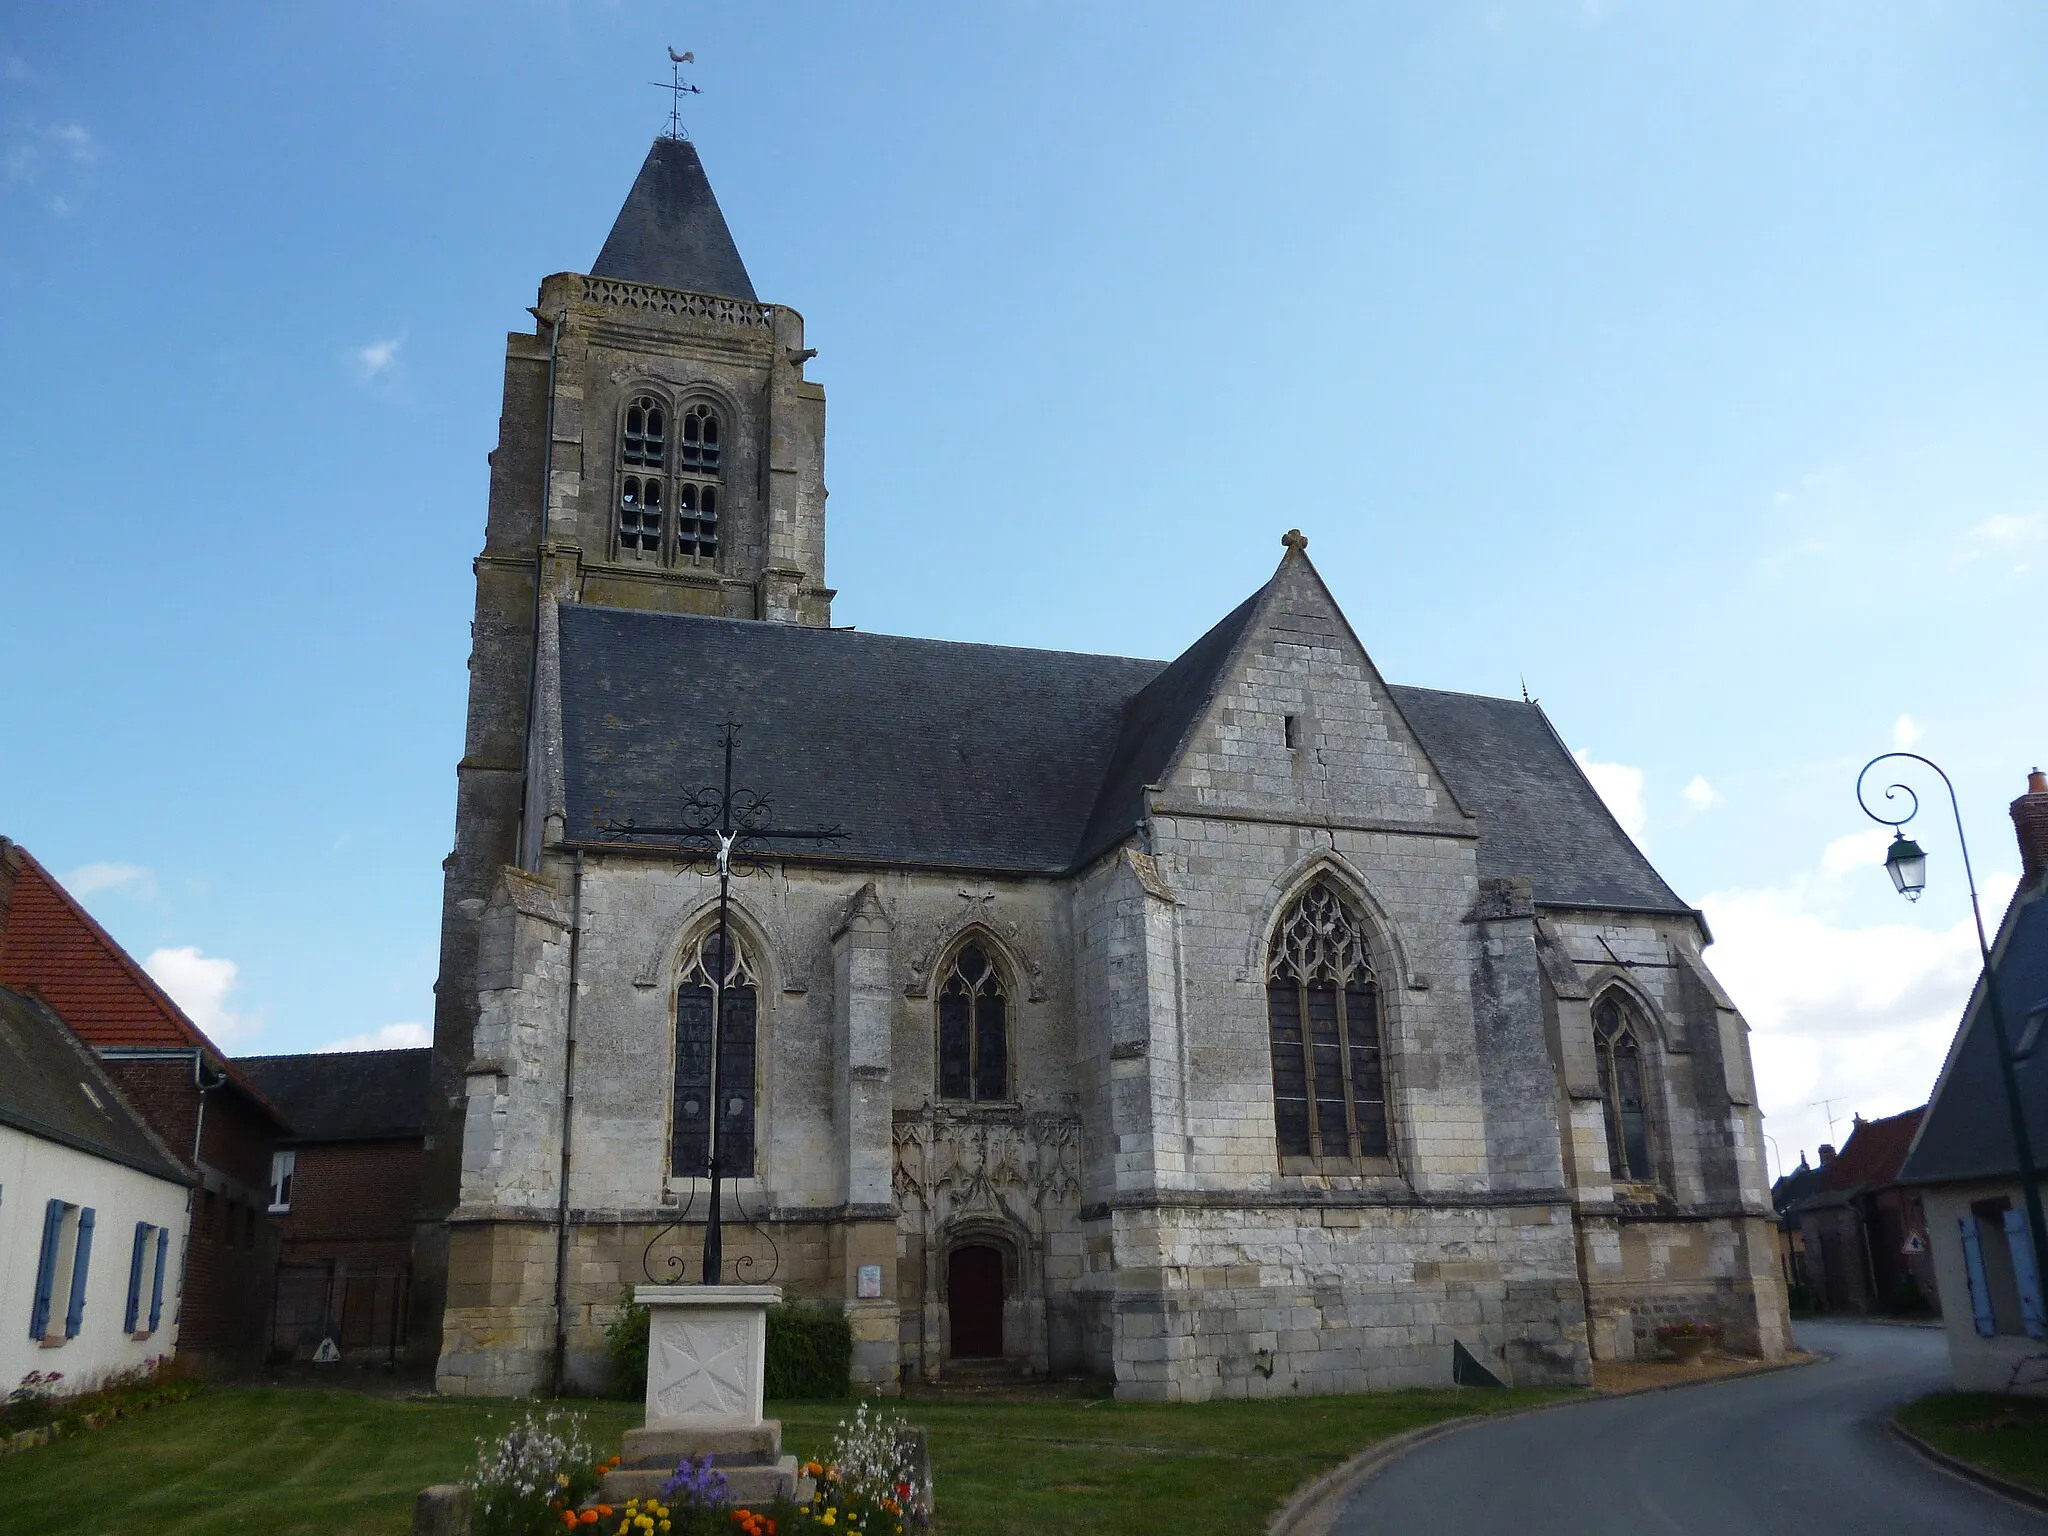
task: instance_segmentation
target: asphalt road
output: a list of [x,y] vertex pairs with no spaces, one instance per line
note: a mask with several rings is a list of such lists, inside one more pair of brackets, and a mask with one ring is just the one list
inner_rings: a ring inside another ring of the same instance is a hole
[[1359,1490],[1337,1515],[1331,1536],[1693,1536],[1776,1536],[1995,1536],[2048,1534],[2048,1518],[1934,1468],[1893,1438],[1885,1423],[1897,1403],[1948,1385],[1945,1344],[1940,1330],[1853,1324],[1801,1324],[1799,1343],[1835,1357],[1824,1363],[1751,1378],[1578,1405],[1457,1432],[1404,1456]]

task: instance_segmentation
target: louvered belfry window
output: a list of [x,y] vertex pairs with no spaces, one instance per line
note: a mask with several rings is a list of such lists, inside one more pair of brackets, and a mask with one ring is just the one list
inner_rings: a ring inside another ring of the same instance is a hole
[[1379,988],[1360,918],[1329,880],[1318,879],[1288,908],[1272,941],[1267,964],[1267,993],[1278,1149],[1283,1158],[1309,1158],[1324,1163],[1390,1156]]
[[1007,995],[1002,975],[980,944],[970,942],[960,949],[938,991],[940,1094],[941,1099],[985,1101],[1008,1098]]
[[668,455],[666,434],[667,416],[665,405],[653,396],[635,396],[626,407],[621,430],[617,536],[621,552],[659,556],[662,547],[664,515],[667,509],[666,474]]
[[677,517],[676,553],[678,560],[703,562],[715,559],[718,553],[722,489],[722,429],[719,414],[711,405],[700,401],[686,406],[681,415],[676,470],[678,479],[676,495]]
[[1612,1177],[1621,1181],[1648,1182],[1653,1178],[1644,1055],[1639,1032],[1627,1006],[1610,991],[1597,1002],[1593,1011],[1596,1056],[1603,1103]]
[[720,965],[719,935],[715,927],[693,945],[678,989],[672,1156],[673,1173],[686,1177],[708,1177],[711,1103],[711,1039],[719,985],[725,988],[722,1044],[719,1062],[719,1156],[722,1175],[729,1177],[751,1177],[755,1170],[755,1067],[759,985],[754,963],[736,934],[728,934],[729,960]]

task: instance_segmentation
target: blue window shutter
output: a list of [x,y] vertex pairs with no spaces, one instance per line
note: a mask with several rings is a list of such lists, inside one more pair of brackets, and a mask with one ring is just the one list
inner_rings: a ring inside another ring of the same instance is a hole
[[148,1321],[150,1331],[155,1332],[160,1324],[164,1286],[169,1229],[158,1229],[155,1257],[154,1278]]
[[2011,1254],[2021,1300],[2023,1326],[2028,1336],[2035,1338],[2048,1337],[2048,1317],[2044,1317],[2041,1282],[2025,1214],[2019,1210],[2008,1208],[2001,1216]]
[[65,1337],[76,1337],[81,1327],[85,1304],[87,1280],[95,1221],[95,1210],[89,1207],[81,1209],[79,1222],[76,1253],[72,1274],[69,1302],[65,1320]]
[[29,1331],[31,1340],[39,1341],[44,1337],[48,1326],[59,1244],[64,1217],[65,1202],[53,1199],[48,1201]]
[[137,1331],[140,1308],[142,1280],[150,1228],[149,1223],[138,1221],[135,1226],[131,1264],[131,1271],[124,1317],[123,1331],[132,1334]]
[[1966,1213],[1957,1218],[1975,1328],[1979,1335],[1988,1338],[1996,1335],[1996,1326],[1975,1215]]

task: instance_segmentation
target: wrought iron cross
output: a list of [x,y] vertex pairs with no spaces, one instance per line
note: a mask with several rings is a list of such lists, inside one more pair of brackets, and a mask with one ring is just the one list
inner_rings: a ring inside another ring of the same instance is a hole
[[688,136],[681,124],[680,115],[681,97],[685,94],[701,94],[700,88],[682,81],[680,71],[683,64],[694,64],[694,52],[677,53],[671,45],[667,50],[672,67],[672,82],[648,82],[671,93],[672,105],[666,136],[673,140],[686,140]]
[[[691,865],[719,876],[717,957],[714,978],[710,1058],[708,1155],[709,1211],[703,1250],[701,1284],[719,1285],[722,1271],[721,1154],[718,1131],[722,1120],[720,1078],[726,984],[730,963],[730,882],[737,864],[746,864],[773,842],[811,842],[821,847],[850,835],[838,825],[783,829],[764,825],[771,804],[765,795],[733,788],[733,758],[740,725],[728,718],[723,730],[723,777],[721,786],[700,788],[685,798],[681,822],[670,826],[643,826],[633,820],[607,821],[599,828],[610,839],[630,840],[632,846],[669,849],[686,855]],[[643,838],[671,841],[638,842]]]

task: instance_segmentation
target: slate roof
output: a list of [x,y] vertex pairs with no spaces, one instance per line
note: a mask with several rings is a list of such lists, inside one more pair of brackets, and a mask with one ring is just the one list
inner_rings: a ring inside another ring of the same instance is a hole
[[1484,878],[1531,875],[1536,902],[1551,906],[1636,909],[1681,914],[1691,910],[1661,878],[1608,809],[1538,704],[1462,693],[1388,685],[1403,715],[1463,806],[1480,817],[1479,874]]
[[[1816,1167],[1805,1164],[1802,1153],[1802,1164],[1790,1173],[1782,1175],[1772,1187],[1773,1208],[1782,1216],[1792,1217],[1807,1200],[1825,1192],[1827,1165]],[[1789,1228],[1797,1224],[1789,1221],[1783,1224]]]
[[656,138],[589,275],[756,302],[755,292],[694,145],[686,140]]
[[[1902,1183],[1933,1183],[2016,1175],[2018,1161],[2011,1137],[1990,1017],[1980,976],[1900,1177]],[[1994,950],[1996,978],[2009,1032],[2022,1043],[2032,1014],[2043,1013],[2042,1035],[2048,1036],[2048,884],[2038,884],[2021,892],[2006,915],[2000,943]],[[2048,1155],[2048,1038],[2016,1067],[2028,1135],[2038,1164]]]
[[53,1007],[82,1040],[98,1050],[141,1048],[198,1049],[227,1072],[232,1086],[274,1119],[277,1115],[176,1003],[27,850],[15,844],[21,863],[8,912],[4,946],[0,944],[0,985],[32,990]]
[[191,1175],[152,1132],[88,1049],[45,1002],[9,988],[0,987],[0,1122],[29,1134],[181,1184],[193,1183]]
[[[1256,593],[1173,663],[928,640],[810,627],[564,604],[560,626],[568,837],[601,842],[605,820],[673,824],[684,793],[719,780],[718,728],[730,712],[744,724],[735,781],[770,797],[777,825],[841,824],[852,836],[830,848],[835,857],[996,873],[1065,874],[1112,846],[1142,818],[1144,785],[1159,781],[1210,696],[1260,597]],[[1536,705],[1396,688],[1396,701],[1462,804],[1479,814],[1481,874],[1531,874],[1538,902],[1688,912],[1613,820]]]
[[425,1133],[431,1049],[408,1049],[242,1057],[235,1063],[284,1113],[292,1126],[289,1142],[296,1144],[417,1138]]

